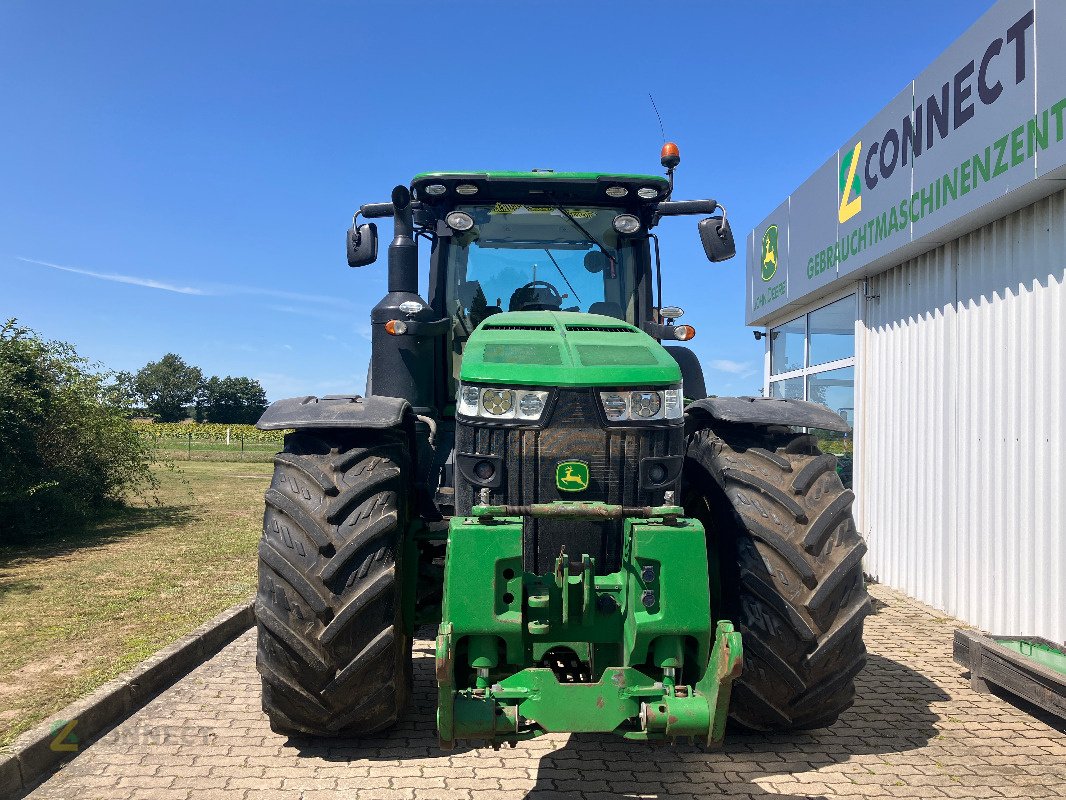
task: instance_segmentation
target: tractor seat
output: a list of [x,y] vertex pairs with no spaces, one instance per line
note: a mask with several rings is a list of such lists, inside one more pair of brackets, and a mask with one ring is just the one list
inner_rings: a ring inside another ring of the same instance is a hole
[[592,303],[589,307],[588,313],[613,317],[619,319],[624,319],[624,313],[620,304],[609,301],[600,301]]

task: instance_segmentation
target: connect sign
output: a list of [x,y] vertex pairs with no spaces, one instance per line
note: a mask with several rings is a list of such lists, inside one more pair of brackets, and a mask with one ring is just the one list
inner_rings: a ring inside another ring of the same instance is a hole
[[[873,262],[888,267],[942,242],[936,232],[961,218],[978,225],[990,207],[1023,185],[1042,180],[1045,195],[1055,191],[1066,176],[1066,59],[1060,39],[1066,27],[1066,2],[1052,0],[1000,0],[924,72],[753,231],[751,239],[748,322],[762,321],[777,308],[802,300]],[[787,242],[787,256],[771,245],[772,239]],[[786,276],[780,278],[779,259],[786,267]]]

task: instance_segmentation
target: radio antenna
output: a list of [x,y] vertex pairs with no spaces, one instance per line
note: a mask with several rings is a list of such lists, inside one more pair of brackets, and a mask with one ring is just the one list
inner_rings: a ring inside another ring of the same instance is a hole
[[662,120],[657,108],[653,95],[649,91],[649,98],[650,100],[659,123],[660,129],[662,136],[664,142],[666,142],[665,132]]

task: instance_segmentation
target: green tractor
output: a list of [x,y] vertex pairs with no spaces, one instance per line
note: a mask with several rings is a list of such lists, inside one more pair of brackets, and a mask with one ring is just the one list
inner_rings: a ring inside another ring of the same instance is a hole
[[[661,158],[669,176],[547,172],[425,173],[393,191],[391,202],[363,205],[347,235],[349,265],[360,268],[377,260],[377,226],[357,218],[393,217],[395,235],[388,249],[388,293],[372,310],[372,354],[365,396],[304,397],[274,402],[259,422],[260,429],[290,429],[267,493],[256,608],[263,706],[275,731],[298,735],[355,736],[376,733],[398,721],[412,693],[412,637],[421,626],[436,625],[437,728],[443,748],[465,739],[497,747],[552,732],[611,732],[637,740],[691,740],[718,746],[729,718],[747,730],[777,731],[827,727],[853,702],[855,678],[866,662],[861,627],[870,607],[860,566],[865,547],[850,515],[853,497],[806,428],[847,431],[845,422],[822,405],[782,399],[708,397],[698,359],[684,344],[695,330],[675,322],[684,312],[661,305],[657,226],[662,217],[695,214],[706,256],[715,263],[736,252],[725,211],[714,200],[671,200],[677,149],[668,144]],[[419,296],[418,237],[429,243],[428,302]]]

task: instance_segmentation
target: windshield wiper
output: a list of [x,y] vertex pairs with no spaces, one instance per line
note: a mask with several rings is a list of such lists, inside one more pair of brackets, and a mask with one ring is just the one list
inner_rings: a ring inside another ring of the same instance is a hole
[[548,256],[565,282],[567,286],[573,294],[578,303],[582,302],[579,296],[555,258],[547,247],[543,249]]
[[563,208],[559,202],[551,195],[546,193],[546,197],[550,200],[554,207],[568,219],[586,238],[590,242],[599,248],[609,260],[611,267],[611,277],[615,278],[615,269],[616,259],[608,250],[605,245],[601,243],[578,222],[576,218]]

